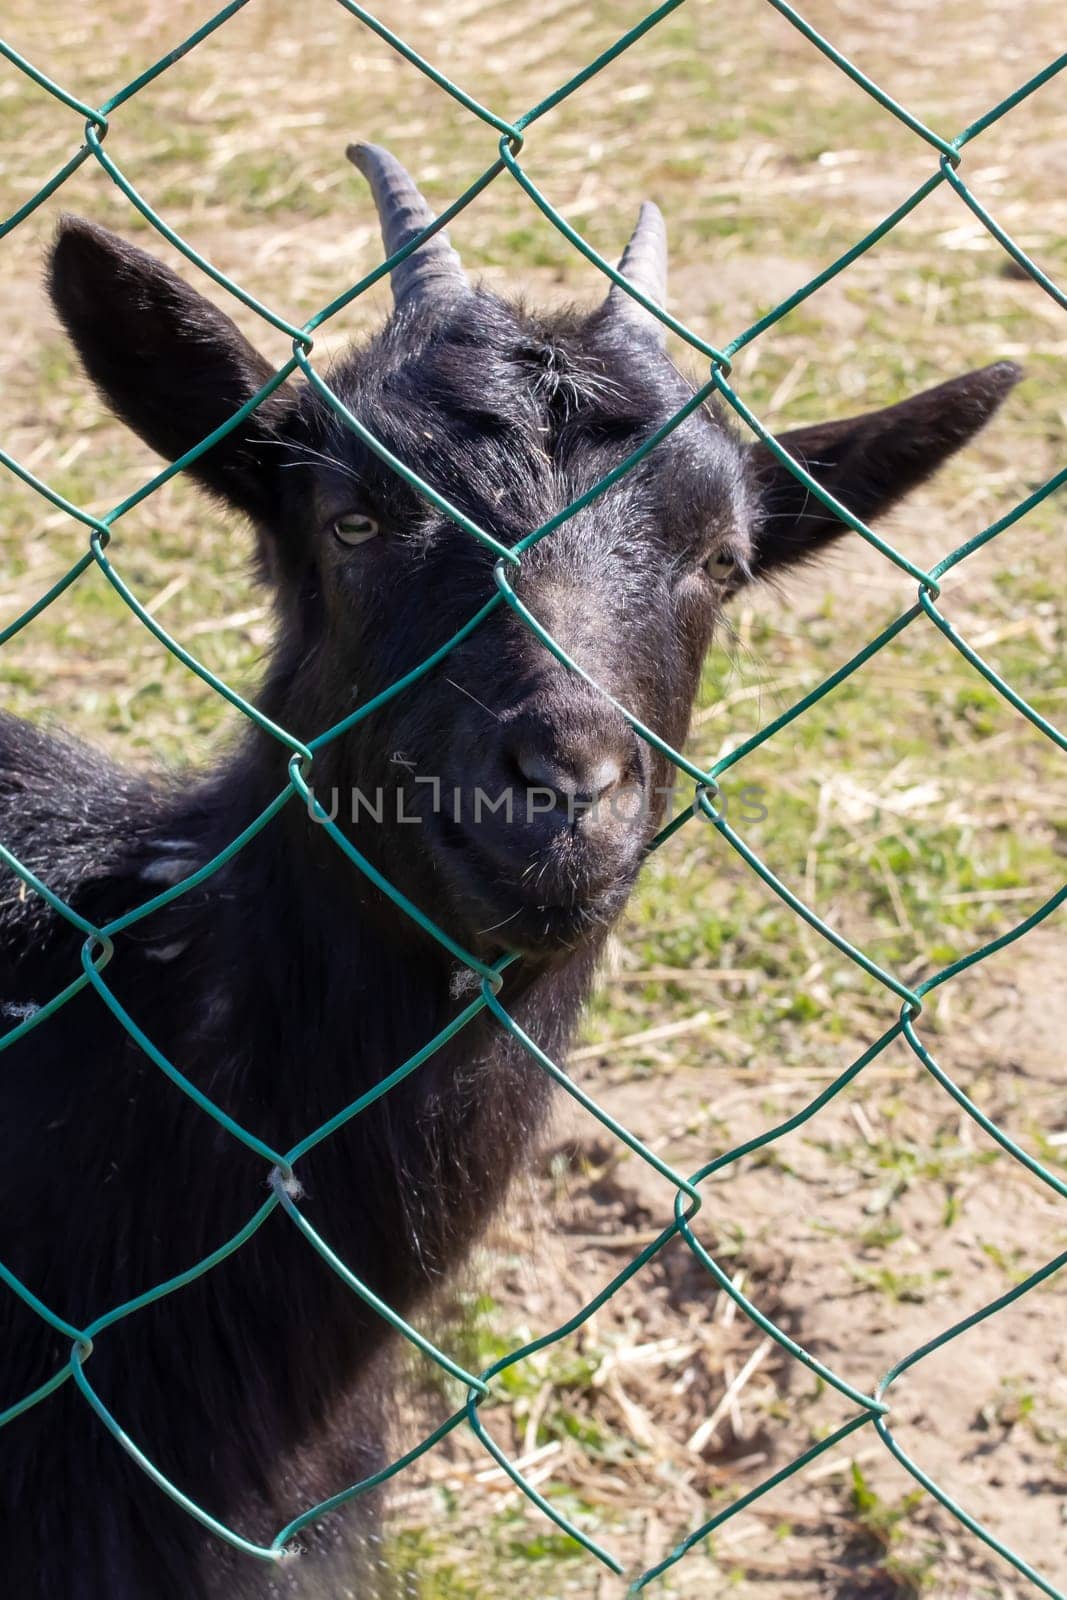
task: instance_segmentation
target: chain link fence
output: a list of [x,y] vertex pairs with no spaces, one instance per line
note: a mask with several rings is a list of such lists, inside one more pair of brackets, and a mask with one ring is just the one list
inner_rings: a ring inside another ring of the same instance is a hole
[[[1063,54],[951,138],[928,126],[860,70],[783,0],[767,3],[930,151],[930,174],[901,204],[817,275],[718,349],[635,290],[556,209],[524,168],[523,156],[540,119],[657,27],[684,0],[667,0],[531,109],[512,119],[480,103],[361,6],[337,0],[358,28],[368,29],[484,125],[497,153],[479,177],[417,238],[324,306],[302,326],[295,326],[205,259],[141,195],[106,149],[108,132],[132,98],[233,17],[249,0],[234,0],[96,108],[50,78],[10,44],[0,41],[0,52],[70,119],[72,154],[0,227],[0,238],[16,228],[85,162],[96,162],[141,216],[196,267],[292,342],[292,354],[255,396],[221,427],[102,516],[91,516],[0,448],[4,467],[86,531],[87,549],[66,573],[0,633],[3,645],[94,567],[167,651],[279,744],[279,791],[268,808],[204,868],[102,927],[92,926],[0,842],[0,861],[82,935],[82,971],[59,993],[0,1037],[0,1050],[40,1028],[77,993],[91,986],[149,1058],[209,1117],[263,1160],[270,1193],[237,1234],[185,1272],[78,1328],[65,1321],[1,1263],[0,1276],[9,1289],[70,1344],[69,1356],[47,1381],[0,1415],[4,1425],[71,1383],[152,1482],[219,1538],[261,1563],[281,1563],[304,1527],[401,1473],[454,1429],[466,1427],[525,1496],[604,1567],[621,1574],[623,1565],[530,1483],[492,1438],[481,1409],[500,1373],[574,1332],[672,1240],[680,1236],[708,1276],[779,1347],[846,1399],[849,1420],[691,1532],[632,1581],[629,1593],[643,1592],[723,1523],[852,1434],[868,1428],[923,1488],[1042,1593],[1063,1600],[1064,1590],[1035,1566],[1039,1552],[1010,1550],[904,1450],[892,1431],[891,1390],[905,1372],[1045,1281],[1067,1263],[1065,1251],[998,1297],[901,1358],[869,1394],[796,1343],[751,1301],[698,1238],[693,1226],[707,1179],[807,1122],[901,1037],[937,1084],[979,1127],[1059,1198],[1067,1200],[1067,1183],[1019,1145],[971,1100],[933,1056],[921,1030],[924,998],[1046,920],[1067,896],[1064,887],[1008,932],[911,985],[878,964],[820,917],[765,865],[718,805],[719,779],[911,628],[935,628],[1005,702],[1063,751],[1067,740],[961,637],[941,603],[941,580],[1067,482],[1067,467],[925,570],[837,503],[781,447],[730,382],[732,358],[874,246],[941,186],[949,187],[1022,271],[1063,310],[1067,297],[974,195],[965,178],[965,152],[974,141],[1067,66]],[[684,848],[684,832],[709,825],[788,908],[900,1001],[898,1019],[801,1111],[687,1175],[677,1172],[596,1103],[522,1031],[498,1000],[502,972],[515,956],[488,966],[463,949],[382,876],[317,804],[310,785],[316,753],[396,695],[408,693],[498,606],[508,606],[568,669],[586,675],[521,603],[512,584],[527,552],[628,472],[692,411],[717,395],[821,502],[916,584],[916,602],[830,676],[705,771],[621,708],[638,735],[665,755],[693,786],[693,802],[662,829],[650,848]],[[420,493],[497,556],[495,593],[452,639],[400,680],[307,743],[273,723],[166,631],[127,584],[109,554],[113,530],[123,516],[197,459],[292,375],[301,373],[351,430]],[[514,183],[575,250],[673,332],[706,364],[708,377],[686,405],[623,463],[572,504],[508,548],[468,519],[384,448],[336,396],[316,364],[316,332],[495,183]],[[302,1158],[413,1072],[484,1009],[512,1034],[546,1074],[676,1190],[673,1220],[593,1299],[562,1325],[502,1357],[485,1371],[471,1373],[382,1303],[338,1259],[299,1209]],[[272,1149],[234,1120],[185,1077],[123,1009],[106,982],[115,937],[211,877],[286,805],[307,804],[344,857],[477,977],[478,995],[438,1034],[369,1091],[289,1149]],[[369,1478],[295,1514],[267,1546],[254,1544],[195,1504],[133,1442],[93,1387],[91,1351],[116,1323],[210,1272],[241,1246],[280,1207],[327,1264],[406,1339],[467,1388],[467,1402],[412,1449]]]

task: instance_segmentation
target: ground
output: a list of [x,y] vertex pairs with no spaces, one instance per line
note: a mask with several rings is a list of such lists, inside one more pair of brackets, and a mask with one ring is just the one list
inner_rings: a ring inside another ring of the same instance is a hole
[[[609,257],[617,256],[644,195],[663,205],[672,241],[671,309],[702,338],[721,346],[837,257],[936,170],[936,156],[760,0],[691,0],[531,130],[523,161],[563,214]],[[752,785],[766,816],[738,822],[748,845],[821,916],[910,984],[1016,927],[1063,880],[1063,783],[1057,752],[924,620],[733,771],[724,786],[736,818]],[[807,1123],[723,1169],[706,1186],[697,1234],[742,1292],[804,1348],[867,1392],[894,1361],[1012,1287],[1065,1247],[1064,1202],[982,1132],[899,1040]],[[337,4],[256,0],[114,114],[106,150],[172,227],[281,314],[301,322],[379,260],[376,219],[342,147],[356,137],[390,144],[442,205],[493,159],[496,138]],[[796,1114],[895,1019],[893,999],[789,911],[712,830],[691,823],[650,862],[571,1065],[576,1080],[662,1159],[686,1174]],[[540,1492],[635,1573],[846,1419],[849,1405],[750,1321],[676,1240],[577,1331],[504,1374],[486,1424]],[[927,564],[1003,515],[1062,467],[1064,311],[1012,263],[944,185],[870,252],[745,348],[734,365],[737,392],[774,428],[884,403],[989,359],[1018,359],[1028,374],[988,433],[890,522],[889,537],[915,561]],[[1038,1591],[917,1487],[867,1426],[724,1525],[647,1591],[666,1596],[1021,1597]],[[928,1474],[1058,1588],[1067,1590],[1067,1400],[1063,1285],[1055,1277],[917,1367],[891,1391],[893,1434]],[[585,1113],[562,1107],[548,1147],[451,1308],[449,1338],[481,1366],[574,1315],[671,1217],[672,1189]],[[61,209],[93,216],[178,263],[92,160],[0,244],[0,446],[79,506],[106,511],[157,466],[103,411],[78,375],[41,295],[41,257]],[[5,706],[67,724],[144,764],[203,758],[231,726],[229,709],[164,652],[93,572],[0,650]],[[1053,919],[931,996],[919,1031],[942,1069],[1061,1183],[1067,1155],[1062,931]],[[420,1600],[617,1596],[625,1587],[525,1502],[469,1435],[459,1434],[399,1481],[397,1550]],[[710,659],[689,753],[704,763],[734,748],[847,659],[914,599],[914,585],[860,541],[788,591],[747,596]],[[814,0],[806,17],[915,115],[950,136],[1048,63],[1063,45],[1058,4],[905,0],[886,8]],[[270,637],[267,608],[247,577],[247,538],[173,481],[116,524],[116,567],[166,628],[237,688],[251,688]],[[536,102],[641,18],[641,5],[396,1],[381,19],[483,103],[511,115]],[[943,606],[956,627],[1039,713],[1062,721],[1061,549],[1055,498],[969,558],[946,583]],[[9,42],[74,94],[96,104],[205,20],[203,3],[115,0],[106,8],[9,0]],[[977,195],[1054,280],[1067,281],[1067,119],[1059,77],[970,145],[962,172]],[[602,294],[596,274],[504,176],[454,226],[466,263],[490,283],[553,304]],[[83,530],[9,473],[0,482],[0,627],[60,577],[85,544]],[[80,119],[0,61],[2,210],[19,206],[78,147]],[[387,300],[377,288],[322,331],[320,355],[376,323]],[[280,361],[285,339],[238,305],[237,321]]]

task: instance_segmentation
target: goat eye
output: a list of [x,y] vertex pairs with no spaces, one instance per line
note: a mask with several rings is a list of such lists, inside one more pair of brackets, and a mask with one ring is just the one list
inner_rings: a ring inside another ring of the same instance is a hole
[[376,537],[380,532],[379,522],[368,516],[354,513],[336,519],[332,525],[333,534],[343,544],[349,547],[358,546]]
[[724,583],[729,581],[735,570],[735,562],[729,554],[724,552],[719,552],[708,558],[704,564],[706,572],[716,582]]

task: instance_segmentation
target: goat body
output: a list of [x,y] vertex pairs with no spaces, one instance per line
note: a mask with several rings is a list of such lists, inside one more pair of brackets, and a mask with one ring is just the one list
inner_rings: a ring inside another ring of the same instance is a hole
[[[326,858],[297,836],[316,826],[294,807],[202,886],[117,938],[107,979],[120,1003],[195,1085],[267,1143],[282,1149],[330,1117],[432,1038],[462,1005],[449,992],[456,965],[426,937],[395,926],[371,903],[357,919]],[[215,1516],[266,1543],[294,1512],[374,1470],[384,1420],[368,1388],[345,1414],[346,1437],[329,1414],[379,1353],[388,1325],[340,1282],[280,1210],[212,1273],[100,1333],[85,1374],[129,1436],[177,1486]],[[10,1195],[1,1220],[3,1262],[51,1308],[77,1327],[192,1266],[237,1232],[264,1201],[268,1168],[161,1073],[89,989],[6,1053],[4,1090],[19,1113],[3,1122],[3,1168]],[[302,1210],[353,1272],[402,1315],[455,1266],[498,1200],[547,1103],[542,1074],[496,1025],[477,1019],[402,1083],[301,1162]],[[130,778],[88,750],[0,717],[0,837],[97,926],[210,860],[270,798],[272,767],[258,790],[253,750],[200,786],[167,792]],[[8,1492],[13,1455],[19,1462],[3,1559],[12,1594],[70,1600],[117,1596],[187,1597],[202,1559],[203,1529],[157,1494],[71,1384],[12,1423],[4,1438]],[[81,935],[15,891],[0,901],[0,982],[9,1024],[51,996],[59,973],[76,967]],[[31,1392],[67,1360],[71,1346],[8,1292],[0,1302],[5,1405]],[[536,977],[517,998],[517,1013],[556,1054],[563,1049],[586,985],[594,951],[586,949],[560,972]],[[248,1562],[222,1565],[226,1594],[267,1579]],[[308,1456],[300,1447],[317,1430],[328,1436],[327,1447]]]

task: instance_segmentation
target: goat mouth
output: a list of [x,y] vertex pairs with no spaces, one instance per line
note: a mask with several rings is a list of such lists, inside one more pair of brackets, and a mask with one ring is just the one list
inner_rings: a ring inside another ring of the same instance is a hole
[[482,947],[541,958],[567,954],[615,919],[628,897],[637,870],[616,864],[610,875],[592,873],[581,849],[574,849],[570,871],[557,863],[516,855],[513,863],[505,865],[497,851],[490,853],[470,831],[446,816],[436,818],[440,864],[451,897],[470,933]]

